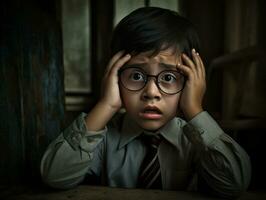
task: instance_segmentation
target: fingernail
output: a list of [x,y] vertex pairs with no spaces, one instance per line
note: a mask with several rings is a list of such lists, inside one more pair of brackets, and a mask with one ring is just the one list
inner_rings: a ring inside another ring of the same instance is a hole
[[199,55],[198,51],[196,54],[199,56]]
[[179,63],[176,65],[181,66],[181,64]]
[[193,47],[192,51],[195,53],[196,53],[196,51]]

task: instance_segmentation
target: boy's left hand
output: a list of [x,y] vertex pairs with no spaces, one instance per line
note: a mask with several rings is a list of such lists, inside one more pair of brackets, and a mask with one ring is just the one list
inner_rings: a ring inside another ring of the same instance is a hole
[[192,52],[192,61],[187,55],[183,54],[181,56],[183,63],[178,63],[177,68],[183,72],[187,78],[187,80],[184,88],[181,94],[181,98],[179,102],[179,104],[180,108],[184,115],[187,120],[190,120],[195,116],[202,111],[203,111],[202,104],[202,103],[206,88],[205,72],[205,68],[202,60],[198,53],[193,49]]

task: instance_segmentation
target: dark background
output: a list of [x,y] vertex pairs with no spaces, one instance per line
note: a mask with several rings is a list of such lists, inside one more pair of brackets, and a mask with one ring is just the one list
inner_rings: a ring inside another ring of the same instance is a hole
[[[88,100],[87,107],[83,110],[69,111],[65,109],[64,71],[63,65],[62,32],[60,21],[60,1],[46,0],[12,0],[8,1],[1,1],[0,14],[0,117],[0,186],[9,186],[23,184],[41,184],[39,169],[40,159],[47,145],[73,120],[76,115],[82,111],[86,112],[92,107],[99,97],[101,78],[103,74],[105,65],[109,58],[109,51],[107,47],[111,36],[114,4],[112,0],[105,0],[91,1],[91,39],[92,49],[91,54],[92,92],[86,96]],[[241,144],[251,157],[253,172],[250,190],[264,190],[266,185],[265,143],[266,103],[266,67],[265,56],[266,34],[265,13],[266,3],[262,0],[231,0],[184,0],[180,1],[181,13],[192,21],[198,29],[202,43],[201,54],[205,62],[208,77],[208,86],[204,104],[205,108],[219,122],[226,132],[237,140]],[[145,1],[147,6],[149,1]]]

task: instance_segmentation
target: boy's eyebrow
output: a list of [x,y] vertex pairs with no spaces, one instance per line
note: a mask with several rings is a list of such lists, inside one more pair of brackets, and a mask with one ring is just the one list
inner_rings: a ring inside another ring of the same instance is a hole
[[176,65],[163,63],[159,63],[160,66],[166,69],[169,69],[176,70]]

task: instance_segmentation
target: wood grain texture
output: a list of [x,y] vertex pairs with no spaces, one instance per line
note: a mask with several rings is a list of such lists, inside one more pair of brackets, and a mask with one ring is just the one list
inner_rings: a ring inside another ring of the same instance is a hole
[[[178,200],[176,199],[185,200],[218,200],[221,198],[212,197],[197,193],[193,192],[175,191],[150,190],[138,189],[133,189],[113,188],[109,187],[89,186],[82,185],[77,187],[73,189],[67,190],[54,191],[35,189],[22,189],[15,194],[11,194],[2,196],[3,199],[8,200],[63,200],[73,200],[71,199],[80,200],[163,200]],[[238,200],[261,200],[266,199],[266,192],[253,192],[249,191],[242,195]]]
[[0,71],[1,88],[0,99],[0,168],[0,183],[10,183],[23,181],[37,178],[39,175],[39,161],[48,143],[60,133],[64,112],[64,94],[63,75],[61,35],[59,26],[53,18],[36,5],[28,6],[27,3],[23,4],[18,0],[3,4],[8,12],[1,17]]

